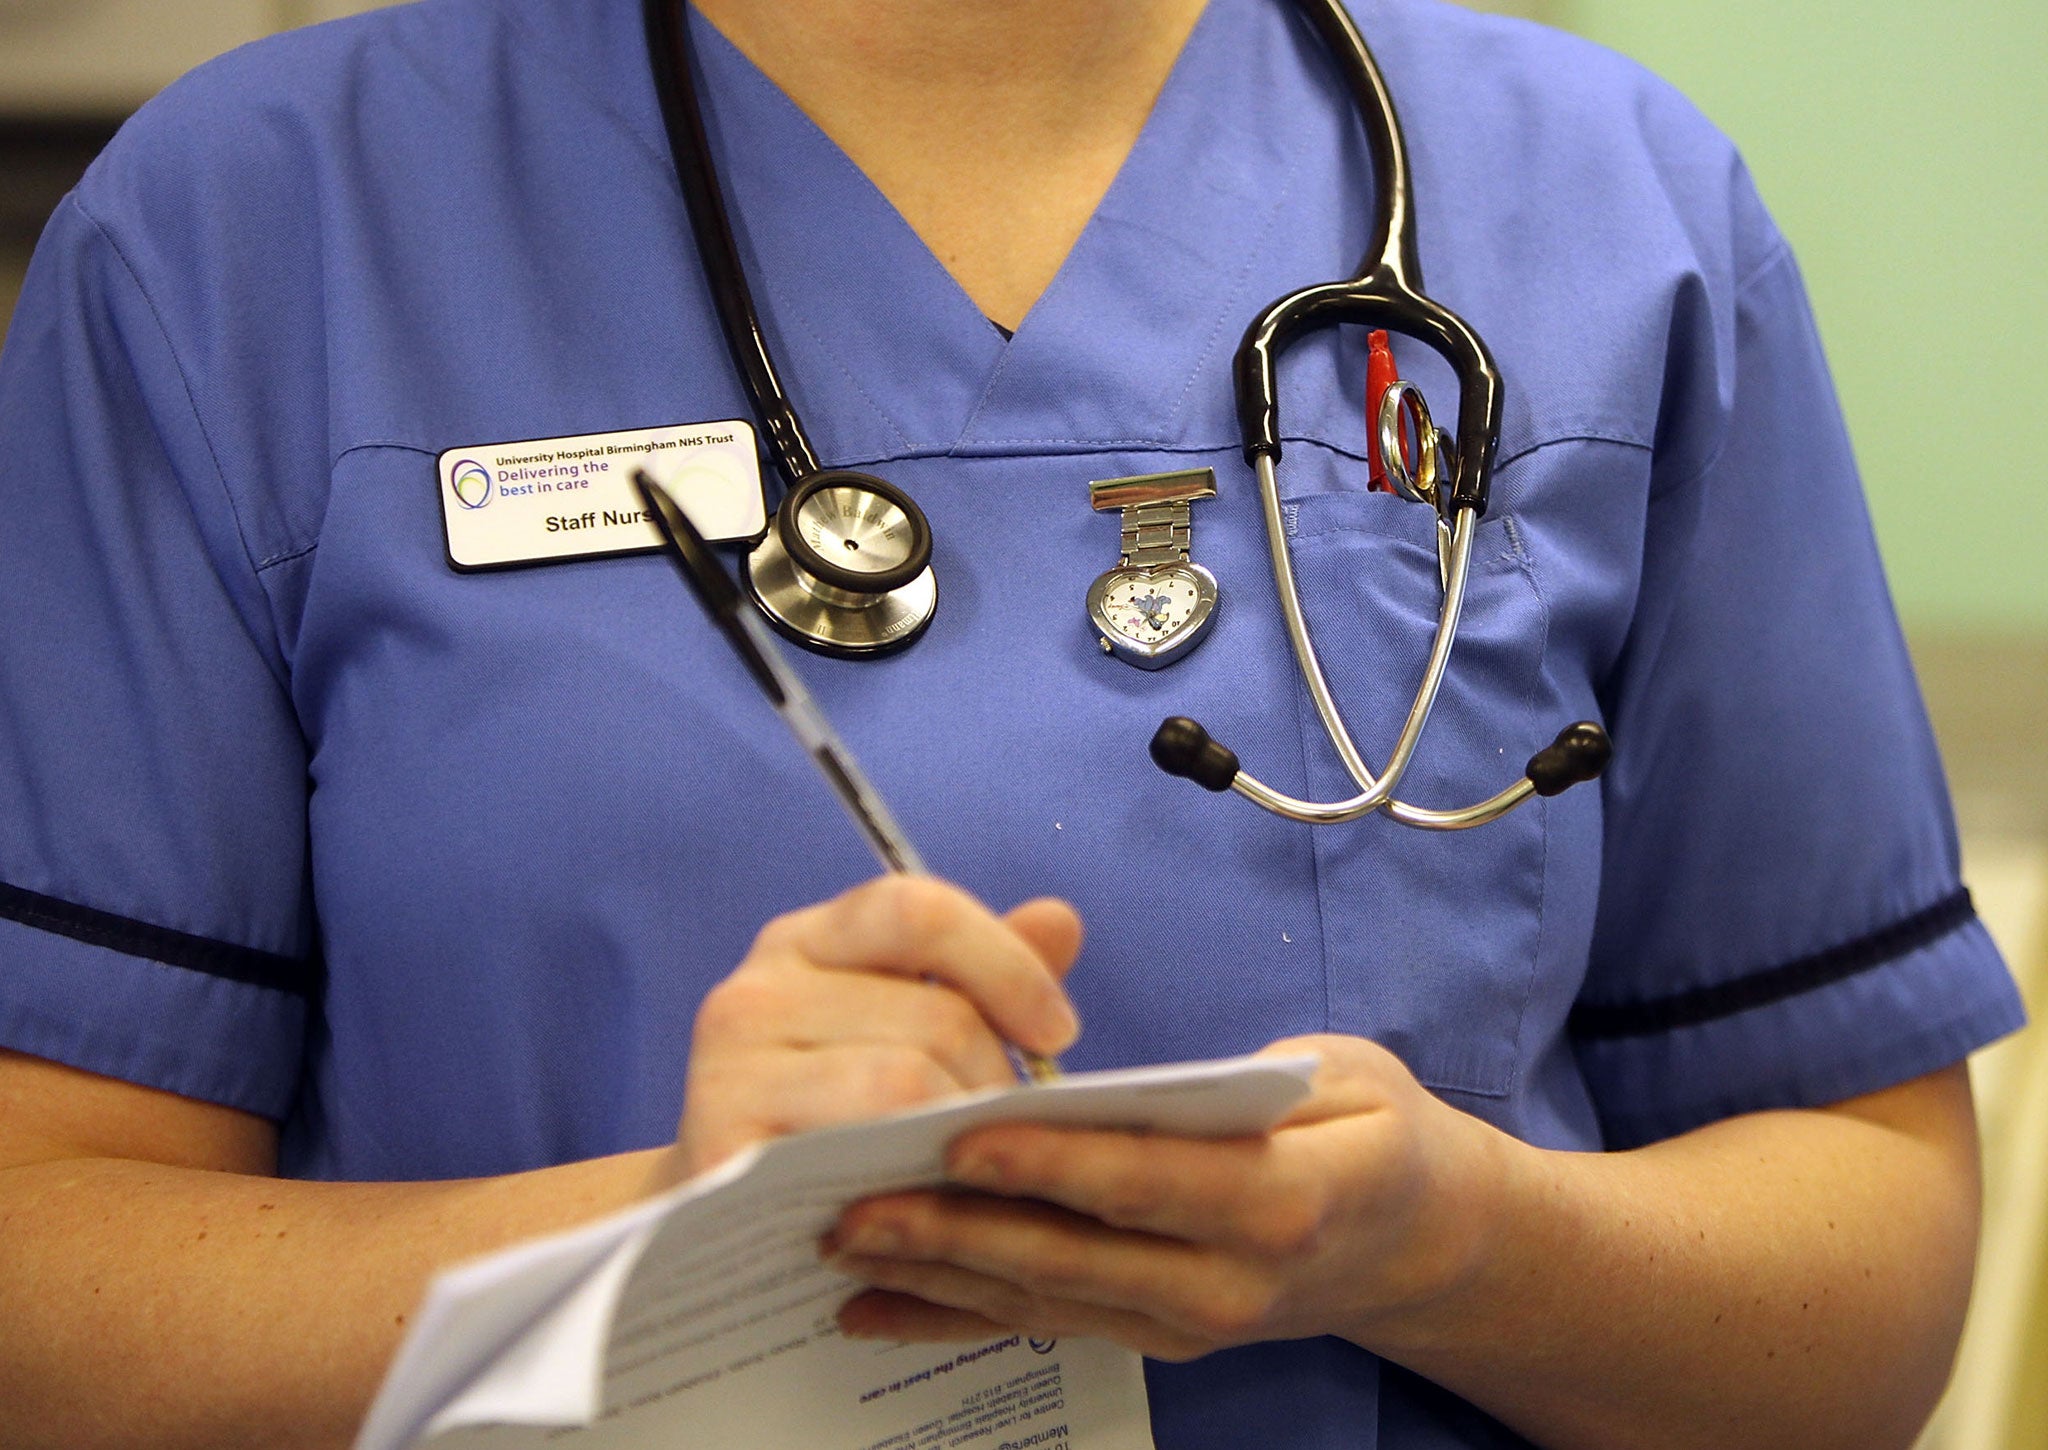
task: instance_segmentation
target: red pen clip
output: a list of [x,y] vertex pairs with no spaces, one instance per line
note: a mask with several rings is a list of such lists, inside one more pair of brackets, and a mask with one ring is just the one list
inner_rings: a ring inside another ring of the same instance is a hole
[[[1384,330],[1372,330],[1368,336],[1368,359],[1365,395],[1368,433],[1369,489],[1376,491],[1395,492],[1386,475],[1381,446],[1380,413],[1386,393],[1400,381],[1388,333]],[[1403,467],[1412,467],[1412,455],[1405,428],[1400,435]]]

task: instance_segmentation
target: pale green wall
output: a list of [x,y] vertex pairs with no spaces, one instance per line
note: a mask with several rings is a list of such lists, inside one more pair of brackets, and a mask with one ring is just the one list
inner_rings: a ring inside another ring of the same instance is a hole
[[2048,341],[2048,0],[1573,0],[1554,0],[1548,18],[1638,59],[1681,87],[1740,144],[1768,202],[1800,255],[1843,397],[1901,612],[1912,628],[2048,628]]

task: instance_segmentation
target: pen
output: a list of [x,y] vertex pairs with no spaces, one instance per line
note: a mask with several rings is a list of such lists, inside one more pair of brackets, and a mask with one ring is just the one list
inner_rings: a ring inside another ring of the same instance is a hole
[[[1394,492],[1393,486],[1388,480],[1383,459],[1379,421],[1382,402],[1388,390],[1400,381],[1388,332],[1376,329],[1369,332],[1366,395],[1366,420],[1369,472],[1368,488],[1373,491]],[[1409,461],[1406,437],[1402,441],[1402,461],[1405,466]]]
[[[738,587],[681,507],[644,469],[635,471],[634,481],[682,577],[776,711],[806,751],[887,872],[926,875],[922,861],[880,796],[792,669],[782,660],[780,648],[756,613],[746,608]],[[1061,1075],[1056,1060],[1010,1047],[1023,1076],[1034,1082],[1046,1082]]]

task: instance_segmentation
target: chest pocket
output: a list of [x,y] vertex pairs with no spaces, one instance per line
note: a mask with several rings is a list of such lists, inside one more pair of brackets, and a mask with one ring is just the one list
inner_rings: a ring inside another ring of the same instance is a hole
[[[1418,831],[1381,817],[1313,829],[1331,1030],[1370,1037],[1394,1051],[1431,1088],[1490,1097],[1506,1093],[1516,1077],[1518,1038],[1534,981],[1544,906],[1546,802],[1536,798],[1491,824],[1459,832]],[[1369,766],[1383,766],[1420,680],[1442,598],[1428,512],[1386,494],[1315,493],[1288,506],[1293,558],[1316,647],[1341,712]],[[1562,723],[1533,719],[1547,634],[1547,614],[1511,520],[1494,516],[1478,528],[1460,629],[1440,695],[1397,796],[1421,807],[1458,808],[1493,794],[1518,778],[1528,758]],[[1296,696],[1309,790],[1321,799],[1348,798],[1359,791],[1335,756],[1304,685]]]

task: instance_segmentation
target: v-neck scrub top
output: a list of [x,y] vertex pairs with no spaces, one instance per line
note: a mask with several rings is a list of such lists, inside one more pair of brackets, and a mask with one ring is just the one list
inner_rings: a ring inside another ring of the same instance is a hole
[[[1326,799],[1352,793],[1294,672],[1231,404],[1230,356],[1248,320],[1273,296],[1354,271],[1372,229],[1371,165],[1328,58],[1280,0],[1211,0],[1126,164],[1047,292],[1007,341],[847,158],[713,29],[693,19],[712,140],[783,375],[825,461],[884,473],[918,499],[936,529],[937,619],[915,647],[879,662],[796,661],[933,868],[999,907],[1054,892],[1084,913],[1077,1069],[1234,1054],[1304,1031],[1376,1038],[1448,1102],[1554,1148],[1627,1148],[1743,1111],[1834,1102],[1945,1066],[2020,1022],[2018,998],[1963,889],[1941,771],[1880,573],[1850,450],[1793,261],[1729,144],[1668,90],[1616,56],[1534,26],[1413,0],[1356,4],[1407,123],[1428,287],[1487,337],[1507,380],[1500,462],[1450,674],[1402,794],[1438,806],[1491,795],[1570,719],[1602,720],[1616,743],[1606,777],[1466,834],[1418,834],[1377,818],[1310,830],[1160,774],[1145,747],[1162,716],[1193,715],[1282,791]],[[661,557],[641,555],[465,575],[446,562],[436,455],[455,446],[744,417],[662,135],[634,0],[428,0],[262,42],[205,67],[144,108],[61,207],[35,257],[0,370],[0,1045],[279,1120],[288,1174],[378,1180],[502,1173],[666,1142],[674,1133],[694,1009],[768,919],[872,875],[861,841]],[[1284,520],[1325,669],[1368,757],[1384,754],[1421,670],[1439,599],[1428,511],[1365,489],[1364,337],[1347,328],[1283,358]],[[1470,1406],[1346,1343],[1266,1344],[1149,1372],[1160,1449],[1518,1445]],[[1193,553],[1222,584],[1214,632],[1187,660],[1153,674],[1105,656],[1083,613],[1088,583],[1118,558],[1117,518],[1089,509],[1089,480],[1209,466],[1220,494],[1193,506]],[[1434,356],[1396,341],[1398,361],[1448,416],[1457,392]]]

